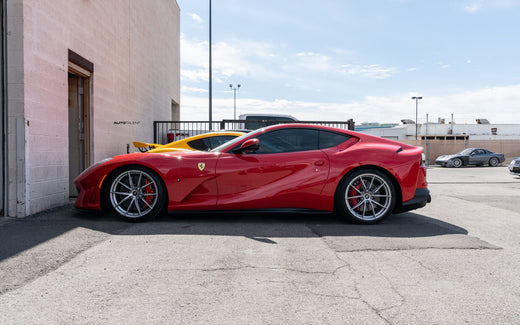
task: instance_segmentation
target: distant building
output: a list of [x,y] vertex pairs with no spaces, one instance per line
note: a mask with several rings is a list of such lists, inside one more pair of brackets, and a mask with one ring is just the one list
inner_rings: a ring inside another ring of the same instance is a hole
[[0,127],[2,132],[0,208],[5,216],[21,217],[70,202],[68,197],[76,195],[72,181],[80,172],[96,161],[113,155],[126,153],[126,146],[134,140],[148,141],[153,138],[153,120],[179,119],[180,89],[180,11],[176,0],[135,1],[131,0],[92,1],[68,0],[1,0],[0,5],[2,24],[2,62],[1,95],[2,111]]
[[359,125],[355,125],[355,131],[359,131],[359,132],[370,129],[387,128],[391,128],[396,126],[399,125],[395,123],[391,123],[381,124],[377,122],[363,122]]
[[[433,123],[417,124],[417,131],[418,139],[445,140],[461,140],[465,139],[478,140],[516,140],[520,139],[520,125],[516,124],[489,124],[489,121],[485,120],[486,123],[482,123],[483,119],[479,119],[480,123],[476,124],[457,124]],[[416,124],[412,123],[403,124],[385,128],[377,127],[367,128],[361,131],[361,132],[395,140],[415,140]]]
[[427,164],[434,162],[436,157],[446,154],[452,154],[469,147],[474,147],[485,148],[492,151],[503,153],[508,161],[516,157],[520,156],[520,125],[516,124],[486,124],[487,120],[481,119],[475,124],[445,124],[443,119],[439,119],[438,123],[417,124],[417,140],[415,135],[416,129],[416,124],[410,120],[405,120],[404,124],[395,126],[390,128],[373,128],[362,130],[361,132],[418,146],[422,146],[425,151],[425,159]]

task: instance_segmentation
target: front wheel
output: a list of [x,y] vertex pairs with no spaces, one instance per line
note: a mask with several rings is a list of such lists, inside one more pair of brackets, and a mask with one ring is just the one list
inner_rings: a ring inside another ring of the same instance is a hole
[[160,178],[154,172],[142,167],[136,166],[134,167],[125,169],[118,172],[109,180],[109,187],[106,193],[111,207],[121,216],[130,221],[141,221],[153,218],[162,212],[166,202],[166,192]]
[[489,166],[494,167],[498,166],[499,162],[497,158],[496,157],[492,157],[489,161]]
[[372,169],[364,169],[355,172],[347,176],[341,183],[336,196],[336,200],[337,212],[343,217],[357,223],[367,224],[371,224],[379,222],[388,216],[392,211],[395,205],[396,196],[394,187],[391,181],[385,174],[378,170]]
[[458,168],[462,166],[462,160],[458,158],[454,159],[452,161],[452,166],[456,168]]

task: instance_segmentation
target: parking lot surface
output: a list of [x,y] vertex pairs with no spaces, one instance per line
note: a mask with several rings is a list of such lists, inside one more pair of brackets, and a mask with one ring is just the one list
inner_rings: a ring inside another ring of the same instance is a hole
[[149,223],[132,224],[121,221],[116,216],[84,213],[67,206],[19,220],[0,219],[0,324],[34,324],[145,323],[198,324],[202,323],[259,324],[520,324],[520,178],[508,174],[506,167],[448,168],[428,168],[428,180],[433,202],[420,210],[391,216],[378,225],[357,225],[340,222],[333,214],[261,213],[172,213]]

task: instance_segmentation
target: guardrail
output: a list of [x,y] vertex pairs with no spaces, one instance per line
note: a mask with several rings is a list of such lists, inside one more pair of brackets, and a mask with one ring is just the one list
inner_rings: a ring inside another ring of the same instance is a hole
[[191,136],[218,130],[252,130],[271,125],[280,124],[295,123],[321,125],[350,130],[354,130],[355,125],[354,120],[350,119],[347,121],[291,121],[267,120],[225,120],[212,122],[206,121],[154,121],[153,125],[154,131],[154,143],[164,144]]

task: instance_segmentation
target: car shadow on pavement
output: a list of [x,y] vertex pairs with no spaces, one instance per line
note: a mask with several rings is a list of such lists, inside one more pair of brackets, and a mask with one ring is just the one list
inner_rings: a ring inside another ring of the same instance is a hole
[[409,238],[432,237],[450,235],[462,235],[467,236],[468,232],[461,227],[419,214],[408,212],[391,216],[382,222],[374,225],[361,225],[344,222],[332,213],[253,212],[235,212],[173,213],[166,214],[153,221],[141,223],[127,223],[112,213],[105,214],[85,212],[74,209],[71,204],[63,207],[49,210],[21,219],[0,218],[0,261],[48,242],[57,242],[49,249],[68,250],[70,254],[80,252],[105,239],[112,235],[192,235],[241,236],[264,242],[274,242],[268,238],[285,238],[326,237]]
[[392,215],[378,224],[368,225],[357,224],[344,221],[334,214],[326,212],[258,212],[241,211],[239,212],[175,213],[165,215],[149,224],[158,223],[162,225],[156,229],[162,234],[172,233],[177,234],[222,235],[240,235],[240,231],[246,230],[254,232],[258,235],[266,237],[276,236],[281,237],[306,237],[310,235],[306,232],[302,232],[298,227],[300,225],[312,229],[315,235],[324,236],[364,236],[387,237],[427,237],[451,234],[468,234],[467,230],[457,226],[419,214],[410,212]]
[[[335,215],[330,213],[244,212],[170,213],[152,221],[141,223],[130,223],[122,220],[114,214],[88,213],[76,210],[70,205],[49,210],[22,219],[0,218],[0,273],[2,277],[0,284],[0,296],[60,267],[80,254],[99,244],[107,243],[109,249],[118,249],[123,241],[114,240],[115,244],[109,244],[114,236],[135,236],[137,240],[147,241],[149,236],[162,235],[166,241],[186,240],[186,235],[195,237],[193,243],[204,246],[209,242],[214,242],[210,236],[234,236],[242,246],[244,238],[251,241],[248,245],[278,245],[290,238],[308,238],[314,240],[318,238],[334,252],[385,251],[400,251],[424,249],[495,249],[499,248],[469,235],[466,229],[419,214],[410,212],[391,216],[379,224],[371,225],[360,225],[343,222]],[[200,240],[206,235],[210,240]]]

